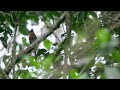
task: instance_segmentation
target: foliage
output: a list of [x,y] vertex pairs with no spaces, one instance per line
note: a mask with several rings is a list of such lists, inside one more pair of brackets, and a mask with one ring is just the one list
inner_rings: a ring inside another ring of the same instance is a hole
[[[52,32],[56,39],[57,43],[55,43],[50,39],[48,39],[52,36],[50,36],[44,40],[41,44],[43,43],[44,48],[40,48],[36,47],[37,59],[34,55],[33,50],[29,53],[23,55],[16,64],[15,67],[15,77],[13,78],[20,79],[37,79],[39,78],[58,79],[62,78],[67,79],[99,79],[97,78],[104,79],[120,79],[120,73],[119,69],[120,63],[120,45],[119,41],[120,37],[120,24],[115,24],[120,22],[119,18],[120,16],[119,12],[113,11],[78,11],[69,11],[69,14],[70,18],[66,18],[60,25],[60,28],[58,26],[57,28],[62,29],[64,25],[64,29],[62,34],[59,30],[57,34]],[[50,28],[54,26],[56,22],[64,12],[62,11],[12,11],[6,12],[0,11],[0,37],[1,45],[0,52],[3,52],[3,49],[7,51],[3,56],[0,56],[2,59],[1,63],[2,62],[4,63],[5,67],[11,62],[10,58],[12,57],[13,53],[11,50],[14,44],[16,45],[15,49],[16,51],[16,55],[23,51],[24,51],[25,47],[26,49],[30,44],[28,39],[29,31],[27,27],[28,20],[31,20],[32,26],[34,26],[38,25],[40,21],[45,23],[44,27],[47,27],[50,31],[51,29]],[[17,34],[15,38],[17,42],[13,42],[16,27],[18,31],[17,31],[16,35]],[[71,33],[69,35],[68,33],[67,27],[71,27],[70,28]],[[11,75],[14,75],[11,73],[9,73],[8,77],[12,79]],[[22,34],[22,38],[18,39],[17,38]],[[41,32],[46,32],[46,30],[41,30]],[[17,39],[21,41],[21,43],[18,43]],[[56,49],[52,48],[54,47],[58,47]],[[67,24],[69,20],[70,24]],[[71,40],[68,42],[69,38]],[[0,74],[1,78],[4,78],[1,76]]]

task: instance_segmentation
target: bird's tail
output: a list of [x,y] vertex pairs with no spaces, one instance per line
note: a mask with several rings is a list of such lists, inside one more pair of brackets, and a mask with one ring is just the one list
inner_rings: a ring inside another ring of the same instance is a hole
[[36,61],[37,57],[36,48],[35,50],[34,48],[35,59]]

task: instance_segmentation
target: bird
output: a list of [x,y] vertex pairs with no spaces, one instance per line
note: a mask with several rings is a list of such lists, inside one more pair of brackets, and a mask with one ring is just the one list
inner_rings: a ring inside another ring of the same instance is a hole
[[30,44],[34,42],[37,38],[33,30],[33,28],[30,32],[29,36],[29,40]]
[[[29,41],[31,45],[37,38],[37,37],[34,32],[32,28],[30,31],[29,37]],[[35,59],[36,57],[36,50],[34,48],[35,55]]]

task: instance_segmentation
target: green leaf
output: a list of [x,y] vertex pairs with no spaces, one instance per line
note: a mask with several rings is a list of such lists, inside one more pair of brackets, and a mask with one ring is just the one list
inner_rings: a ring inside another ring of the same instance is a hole
[[12,31],[8,26],[7,28],[7,32],[10,36],[14,35],[12,33]]
[[28,35],[29,33],[28,29],[24,26],[20,26],[19,30],[20,32],[21,33],[25,35]]
[[25,68],[27,64],[26,62],[27,61],[23,59],[22,62],[22,67]]
[[95,44],[96,42],[96,45],[101,47],[102,48],[108,47],[111,37],[109,32],[107,32],[109,31],[104,28],[99,28],[99,29],[96,34],[97,38]]
[[20,15],[19,18],[21,19],[26,15],[26,11],[20,11]]
[[[5,66],[8,65],[9,60],[8,60],[10,58],[10,56],[5,55],[3,56],[3,62],[4,62]],[[8,60],[8,61],[7,60]]]
[[112,57],[116,62],[120,63],[120,51],[114,50],[111,52]]
[[44,13],[46,18],[45,19],[49,20],[53,19],[53,15],[51,11],[48,11]]
[[44,39],[44,46],[49,50],[52,44],[52,42],[46,39],[45,41]]
[[25,45],[26,41],[26,38],[24,37],[22,37],[22,41]]
[[22,79],[27,79],[31,78],[30,72],[27,70],[19,70],[16,72],[16,76],[18,79],[19,75]]
[[60,15],[60,12],[56,11],[51,11],[52,14],[57,17],[60,17],[61,13]]
[[88,19],[89,15],[89,12],[91,11],[84,11],[84,20]]
[[50,69],[50,65],[51,65],[55,56],[55,54],[50,54],[44,61],[44,68],[45,70],[49,70]]
[[[5,15],[5,19],[7,20],[7,23],[13,23],[13,19],[12,21],[11,16],[7,15]],[[13,27],[14,27],[14,26],[13,25]]]
[[51,11],[48,11],[47,13],[47,17],[50,19],[54,18],[53,17]]
[[105,73],[105,75],[107,79],[120,79],[120,74],[119,70],[115,67],[105,67],[105,71],[104,69]]
[[40,56],[41,54],[45,55],[47,52],[47,50],[45,49],[39,49],[37,53],[37,56]]
[[29,46],[30,45],[26,42],[26,38],[24,37],[22,37],[22,42],[23,42],[25,46]]
[[0,37],[0,39],[4,47],[7,49],[7,41],[4,37]]
[[[21,75],[22,74],[22,70],[17,69],[19,70],[16,71],[16,75],[17,77]],[[19,65],[18,64],[18,66],[19,66]]]
[[5,17],[2,15],[0,15],[0,22],[1,22],[5,21]]
[[38,62],[36,62],[34,58],[36,57],[32,56],[26,56],[25,58],[30,61],[30,63],[31,65],[36,67],[38,70],[40,67],[40,66]]
[[39,19],[38,16],[29,16],[29,20],[30,19],[35,22],[38,23]]
[[73,69],[71,70],[70,71],[70,78],[74,79],[78,79],[78,70],[77,69]]
[[92,18],[97,18],[97,14],[93,11],[89,11],[89,15],[92,15],[94,17]]
[[0,33],[1,33],[6,30],[4,30],[4,29],[0,27]]
[[19,50],[22,50],[23,49],[21,45],[19,44],[18,43],[19,47]]
[[96,67],[100,68],[104,68],[104,64],[100,62],[99,61],[96,65]]
[[106,79],[105,73],[102,73],[100,80],[101,79]]
[[8,32],[6,31],[2,34],[4,34],[4,37],[7,43],[8,35],[7,37]]
[[27,22],[28,16],[25,15],[21,17],[20,22],[22,24],[26,24]]
[[102,41],[100,42],[105,42],[109,40],[110,38],[110,34],[106,29],[102,28],[100,28],[97,33],[97,36],[98,40]]
[[14,21],[17,21],[17,13],[19,12],[13,12],[12,15]]

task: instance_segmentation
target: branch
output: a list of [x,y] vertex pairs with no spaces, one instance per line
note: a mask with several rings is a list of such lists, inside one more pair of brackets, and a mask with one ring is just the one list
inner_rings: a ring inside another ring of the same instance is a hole
[[70,13],[71,12],[67,11],[66,18],[66,27],[67,35],[64,49],[65,55],[65,57],[63,69],[64,74],[63,78],[66,79],[67,78],[66,75],[67,77],[68,64],[69,63],[67,63],[69,58],[68,49],[70,45],[71,39],[71,23],[70,25],[71,21],[70,17],[71,19],[70,14]]
[[108,13],[104,12],[103,11],[103,15],[106,15],[104,16],[114,21],[114,23],[112,23],[112,24],[108,26],[108,28],[110,32],[119,27],[120,27],[120,20],[117,19],[120,17],[120,13],[117,14],[116,17],[112,17],[106,14]]
[[[116,17],[115,19],[118,20],[120,16],[120,12],[119,12]],[[119,21],[120,21],[120,20],[119,19]]]
[[84,18],[85,15],[83,14],[86,12],[83,11],[82,17],[82,21],[84,24],[84,28],[87,33],[87,29],[86,24]]
[[0,66],[0,71],[1,73],[0,78],[9,79],[5,72],[4,73],[4,69],[3,71],[1,67]]
[[[45,33],[43,33],[44,34],[38,37],[38,39],[30,45],[28,48],[26,48],[24,51],[21,52],[18,55],[16,55],[15,60],[16,60],[16,63],[15,64],[18,63],[20,60],[17,59],[19,59],[37,46],[38,46],[40,42],[41,43],[43,40],[45,40],[50,34],[52,34],[52,31],[49,30],[49,31],[46,31]],[[61,17],[57,20],[56,24],[52,28],[53,31],[55,31],[57,28],[59,28],[59,27],[62,21],[65,19],[66,11],[61,15]],[[9,74],[9,73],[14,65],[13,63],[11,63],[5,68],[5,70],[4,70],[6,74]],[[18,60],[18,61],[17,61]]]
[[12,59],[11,64],[12,62],[14,66],[13,69],[13,80],[15,77],[15,67],[14,63],[16,62],[15,58],[16,54],[16,40],[15,42],[16,38],[16,34],[18,27],[19,26],[15,25],[15,30],[13,39],[13,43],[12,54]]
[[116,22],[116,23],[110,25],[108,28],[110,32],[119,27],[120,27],[120,22]]
[[114,21],[119,21],[120,21],[120,20],[118,20],[118,19],[120,15],[120,13],[114,18],[106,14],[106,12],[103,12],[104,15],[110,19]]
[[[44,17],[40,17],[41,19],[46,25],[50,31],[52,31],[52,32],[56,38],[57,38],[60,43],[61,43],[61,42],[57,36],[52,30],[51,26],[52,25],[49,25],[45,22]],[[36,14],[38,14],[37,11]]]

